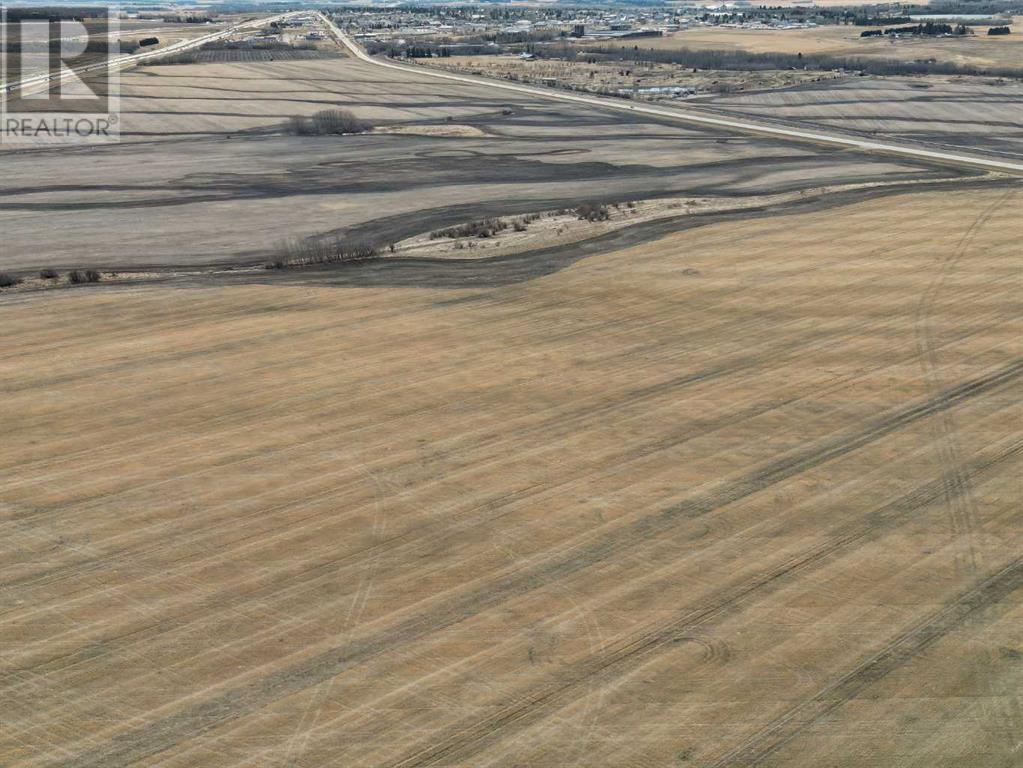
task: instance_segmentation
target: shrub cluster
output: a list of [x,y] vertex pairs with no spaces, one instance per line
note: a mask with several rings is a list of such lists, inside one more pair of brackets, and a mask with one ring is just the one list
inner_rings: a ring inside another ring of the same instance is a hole
[[302,136],[352,134],[366,132],[372,129],[372,125],[366,121],[359,119],[348,110],[322,110],[310,117],[300,116],[294,116],[290,118],[288,126],[288,133]]
[[506,221],[498,218],[487,218],[430,232],[430,239],[471,237],[484,238],[489,238],[506,229],[508,225]]
[[101,281],[101,275],[97,270],[91,269],[85,270],[73,270],[68,273],[68,279],[71,284],[95,283]]
[[579,220],[592,221],[603,221],[610,219],[610,213],[606,205],[591,203],[585,203],[575,208],[575,214]]
[[517,232],[523,232],[527,230],[530,223],[538,220],[542,217],[542,213],[530,213],[513,219],[509,221],[499,218],[487,218],[437,230],[430,232],[430,239],[451,238],[479,238],[483,239],[492,237],[511,226]]
[[21,283],[22,279],[14,275],[0,271],[0,288],[12,287]]

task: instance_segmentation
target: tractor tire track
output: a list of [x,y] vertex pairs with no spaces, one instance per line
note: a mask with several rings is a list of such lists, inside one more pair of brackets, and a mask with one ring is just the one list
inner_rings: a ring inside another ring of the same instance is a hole
[[[976,526],[977,505],[969,479],[961,473],[961,452],[957,435],[958,429],[954,413],[946,411],[931,422],[933,440],[946,488],[945,498],[952,532],[957,541],[957,568],[975,574],[978,569],[978,555],[974,540],[974,530]],[[936,301],[955,266],[965,254],[975,237],[987,224],[995,213],[1016,193],[1010,189],[981,212],[962,235],[952,252],[942,260],[938,272],[923,293],[915,308],[913,320],[914,336],[918,356],[929,391],[932,395],[941,389],[938,354],[931,322]]]
[[[413,642],[460,623],[492,607],[604,561],[674,527],[679,521],[703,516],[832,460],[853,452],[896,431],[1016,381],[1023,373],[1023,359],[951,388],[930,399],[900,408],[872,421],[856,432],[822,440],[782,457],[753,472],[618,528],[578,547],[460,595],[374,635],[323,651],[291,666],[250,681],[156,721],[115,735],[109,742],[61,763],[64,768],[107,768],[128,765],[164,751],[185,740],[192,739],[287,696],[327,680],[396,647]],[[760,581],[755,586],[745,585],[745,592],[761,588]]]
[[891,640],[883,648],[813,696],[792,708],[742,745],[710,764],[707,768],[727,768],[758,765],[802,733],[831,714],[872,685],[911,661],[950,632],[1010,595],[1023,588],[1023,558],[1017,558]]
[[[634,669],[660,651],[669,649],[677,642],[690,639],[695,632],[707,632],[714,621],[730,616],[747,598],[771,592],[791,577],[811,572],[836,556],[856,549],[869,541],[878,539],[892,527],[908,519],[914,511],[941,498],[945,485],[940,477],[870,513],[865,519],[842,527],[824,543],[787,561],[756,578],[724,590],[711,597],[708,605],[688,612],[675,621],[588,658],[560,674],[568,681],[556,684],[480,721],[455,727],[437,744],[391,764],[389,768],[423,768],[427,766],[462,764],[494,742],[520,731],[580,697],[577,689],[598,676],[603,679],[618,677]],[[975,476],[986,472],[1003,461],[1023,451],[1023,440],[1017,440],[993,455],[964,468],[964,474]],[[1023,562],[1020,558],[1019,583],[1023,586]]]

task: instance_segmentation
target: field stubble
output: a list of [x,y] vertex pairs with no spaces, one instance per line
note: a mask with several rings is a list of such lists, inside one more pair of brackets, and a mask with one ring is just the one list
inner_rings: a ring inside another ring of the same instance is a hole
[[499,288],[457,290],[272,286],[112,288],[13,298],[0,307],[8,341],[0,372],[5,393],[5,438],[0,447],[3,526],[2,762],[18,766],[231,765],[359,766],[656,764],[814,766],[1012,764],[1021,723],[1017,697],[1023,677],[1023,569],[1019,510],[1021,348],[1018,188],[901,195],[820,212],[714,224],[587,260],[547,278]]

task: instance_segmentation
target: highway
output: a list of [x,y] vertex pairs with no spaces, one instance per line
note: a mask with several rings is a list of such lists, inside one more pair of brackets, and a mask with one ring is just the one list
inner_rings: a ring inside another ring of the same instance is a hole
[[19,80],[0,83],[0,91],[11,92],[18,88],[23,92],[48,88],[57,83],[72,76],[103,69],[122,69],[145,60],[183,52],[252,28],[258,28],[270,22],[298,15],[308,15],[308,12],[298,11],[254,19],[205,35],[189,40],[182,40],[163,48],[118,57],[60,73],[46,73],[30,76]]
[[438,71],[425,67],[411,66],[369,56],[363,49],[324,14],[319,13],[327,29],[357,58],[374,65],[441,79],[487,86],[513,92],[612,109],[754,134],[840,147],[876,154],[896,156],[1012,174],[1023,175],[1023,162],[978,157],[939,150],[881,142],[848,136],[828,134],[729,118],[700,115],[674,108],[628,104],[602,97],[581,95],[550,89],[503,82],[480,77]]

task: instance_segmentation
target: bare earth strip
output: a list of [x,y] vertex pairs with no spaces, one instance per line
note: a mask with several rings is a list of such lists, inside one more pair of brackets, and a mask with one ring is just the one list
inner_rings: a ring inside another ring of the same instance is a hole
[[585,259],[551,275],[504,286],[460,288],[285,285],[114,286],[10,295],[0,307],[7,340],[0,373],[5,398],[0,460],[0,652],[0,764],[15,766],[719,766],[1012,766],[1019,762],[1023,673],[1022,440],[1019,188],[917,191],[815,211],[715,223]]

